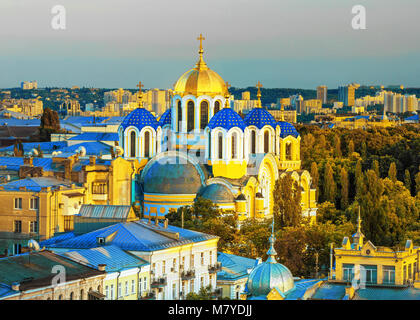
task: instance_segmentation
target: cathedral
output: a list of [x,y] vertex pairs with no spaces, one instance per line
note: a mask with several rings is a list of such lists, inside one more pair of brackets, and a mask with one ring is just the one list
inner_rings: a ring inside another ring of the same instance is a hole
[[291,175],[300,187],[302,195],[302,214],[315,220],[316,212],[315,190],[311,185],[311,177],[308,171],[301,170],[300,149],[301,138],[293,125],[281,119],[278,123],[270,113],[261,107],[261,85],[258,81],[257,107],[251,111],[243,118],[232,109],[233,100],[229,92],[229,84],[223,80],[221,76],[209,68],[203,58],[202,34],[199,36],[199,57],[195,67],[184,73],[174,84],[170,108],[158,119],[143,107],[141,86],[139,82],[139,107],[125,117],[118,130],[120,151],[123,157],[138,164],[138,170],[133,178],[132,201],[140,206],[145,218],[156,219],[163,219],[170,210],[192,204],[198,196],[211,200],[223,210],[234,210],[238,215],[240,221],[249,218],[268,218],[272,216],[273,208],[273,198],[272,194],[276,180],[285,175]]

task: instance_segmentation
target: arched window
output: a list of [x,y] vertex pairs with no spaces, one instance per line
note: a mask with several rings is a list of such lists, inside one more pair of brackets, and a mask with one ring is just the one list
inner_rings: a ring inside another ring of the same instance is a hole
[[60,294],[58,298],[58,300],[62,300],[63,296]]
[[231,139],[231,149],[232,159],[236,159],[237,157],[237,134],[235,133],[233,133]]
[[131,131],[130,136],[130,157],[135,157],[136,155],[136,133],[133,131]]
[[74,300],[74,293],[72,292],[71,291],[69,299],[72,300]]
[[251,132],[251,153],[254,154],[256,153],[256,132],[257,131],[253,130]]
[[179,100],[178,99],[177,108],[177,123],[176,127],[178,132],[181,131],[182,113],[181,101]]
[[204,130],[208,123],[208,102],[206,101],[202,101],[200,105],[200,128]]
[[264,153],[268,153],[269,151],[269,133],[270,132],[266,131],[264,133]]
[[220,103],[221,102],[217,101],[216,100],[214,108],[214,112],[213,116],[214,115],[219,111],[220,111]]
[[80,300],[84,300],[84,290],[82,290],[84,289],[80,290]]
[[219,133],[218,136],[218,159],[223,159],[223,137],[222,133]]
[[286,160],[292,160],[291,144],[292,143],[287,143],[286,146]]
[[194,103],[193,101],[189,101],[187,107],[187,132],[189,132],[193,130],[194,128],[194,120],[195,116],[194,111]]
[[148,158],[150,155],[150,132],[148,131],[146,131],[144,135],[144,157]]

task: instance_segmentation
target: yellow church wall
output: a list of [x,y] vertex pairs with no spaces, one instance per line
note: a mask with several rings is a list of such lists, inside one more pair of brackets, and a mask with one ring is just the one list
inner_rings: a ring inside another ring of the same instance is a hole
[[222,160],[223,161],[214,161],[212,164],[212,168],[214,177],[224,177],[232,179],[238,179],[242,177],[246,174],[247,169],[247,165],[246,161],[238,161],[230,160],[227,164],[226,162]]

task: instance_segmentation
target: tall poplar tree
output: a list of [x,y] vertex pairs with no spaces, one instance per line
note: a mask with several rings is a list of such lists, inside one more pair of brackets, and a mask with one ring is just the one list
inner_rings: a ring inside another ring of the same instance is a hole
[[336,185],[334,179],[334,175],[333,170],[329,162],[328,161],[325,167],[324,178],[324,197],[326,201],[331,201],[329,202],[335,203],[336,189]]
[[348,178],[348,174],[345,168],[342,168],[340,173],[341,193],[341,199],[340,203],[341,207],[342,210],[346,209],[348,205],[349,183]]

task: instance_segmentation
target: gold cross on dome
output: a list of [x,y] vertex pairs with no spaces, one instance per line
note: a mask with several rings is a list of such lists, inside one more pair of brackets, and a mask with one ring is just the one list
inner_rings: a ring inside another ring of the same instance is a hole
[[201,32],[200,35],[200,36],[196,39],[200,41],[200,47],[199,48],[201,52],[203,49],[202,45],[202,41],[206,39],[202,36]]
[[143,92],[142,91],[142,89],[141,88],[145,86],[141,83],[141,81],[139,81],[139,83],[135,86],[139,88],[139,93]]
[[261,83],[258,81],[256,85],[257,88],[259,89],[263,87]]
[[228,90],[231,86],[231,84],[228,84],[230,83],[226,81],[225,86],[226,84],[226,86]]

